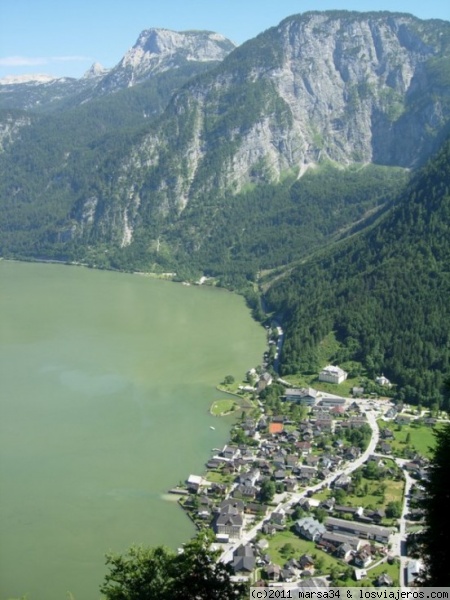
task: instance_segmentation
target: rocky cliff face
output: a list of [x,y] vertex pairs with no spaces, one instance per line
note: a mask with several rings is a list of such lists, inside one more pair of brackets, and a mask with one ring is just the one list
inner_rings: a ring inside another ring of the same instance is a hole
[[20,134],[20,130],[24,127],[27,127],[30,123],[32,119],[28,115],[24,114],[19,115],[6,112],[0,117],[0,153],[4,151],[10,143],[11,144]]
[[[122,244],[131,243],[133,229],[142,222],[142,212],[158,217],[177,218],[189,203],[202,202],[212,193],[217,199],[225,190],[237,192],[249,184],[279,181],[287,171],[300,176],[306,169],[326,159],[340,164],[367,163],[413,167],[422,161],[434,148],[435,140],[450,118],[450,23],[442,21],[422,21],[404,14],[328,12],[306,14],[290,18],[234,51],[219,68],[176,94],[159,127],[141,141],[122,163],[114,188],[120,194],[123,228],[120,238]],[[150,62],[159,46],[155,34],[146,34],[137,50],[125,59],[129,63],[147,51]],[[164,36],[165,47],[171,48],[177,38]]]
[[213,32],[197,31],[178,32],[162,29],[153,28],[142,32],[134,46],[127,52],[119,63],[102,81],[97,89],[97,93],[110,92],[139,84],[152,75],[176,68],[187,62],[221,62],[235,47],[233,43],[222,35]]
[[[62,110],[57,122],[50,113],[9,160],[0,161],[9,177],[0,187],[4,199],[14,195],[15,204],[7,220],[13,247],[19,230],[32,203],[48,213],[38,237],[45,249],[48,244],[69,242],[78,248],[105,244],[123,249],[136,244],[139,256],[151,256],[157,263],[165,248],[173,265],[175,252],[194,252],[209,234],[208,221],[219,222],[228,209],[228,223],[237,221],[230,213],[234,195],[261,185],[300,178],[308,169],[326,161],[342,167],[358,163],[413,168],[422,163],[438,145],[448,126],[450,115],[450,23],[443,21],[422,21],[407,14],[332,12],[310,12],[289,18],[232,51],[233,44],[220,35],[207,32],[174,32],[152,29],[143,32],[135,45],[112,71],[104,75],[96,68],[90,77],[83,78],[84,92],[78,96],[82,108]],[[33,155],[39,155],[38,167],[33,167]],[[22,184],[34,177],[34,186]],[[44,152],[39,142],[46,138]],[[152,75],[156,84],[150,88]]]

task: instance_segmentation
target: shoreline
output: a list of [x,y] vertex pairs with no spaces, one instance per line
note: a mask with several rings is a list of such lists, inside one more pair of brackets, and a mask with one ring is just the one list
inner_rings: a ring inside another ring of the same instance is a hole
[[[170,281],[174,283],[183,283],[180,281],[175,281],[167,276],[162,275],[156,273],[132,272],[109,268],[107,269],[100,268],[86,263],[53,259],[21,258],[10,258],[0,257],[0,259],[10,263],[39,264],[55,264],[57,265],[81,267],[99,271],[110,271],[114,273],[119,273],[137,275],[163,281]],[[216,390],[236,400],[238,407],[232,411],[227,412],[219,415],[212,415],[210,406],[209,412],[212,416],[223,417],[238,417],[241,411],[248,412],[257,408],[248,398],[244,398],[236,392],[228,389],[224,389],[220,384],[214,386]],[[185,514],[198,530],[198,525],[181,501],[186,498],[186,492],[181,492],[181,494],[172,494],[173,498],[182,509]],[[232,429],[235,423],[229,423],[225,444],[231,443]],[[206,464],[210,457],[207,453],[204,458],[202,469],[204,475],[207,471]],[[267,349],[267,340],[263,342],[261,349],[261,356]],[[257,323],[264,329],[263,325],[249,314],[253,321]],[[171,492],[163,489],[162,493],[169,493]],[[175,485],[171,489],[180,487]],[[262,355],[260,360],[264,360]]]

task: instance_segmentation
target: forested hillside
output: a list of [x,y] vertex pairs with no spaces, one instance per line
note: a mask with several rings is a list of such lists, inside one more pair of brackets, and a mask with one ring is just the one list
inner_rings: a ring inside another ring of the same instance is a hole
[[[58,111],[40,111],[37,120],[6,137],[0,157],[0,253],[7,256],[74,260],[106,268],[174,272],[191,277],[212,271],[228,285],[232,280],[253,279],[257,271],[293,262],[320,245],[330,243],[376,208],[380,208],[405,181],[399,170],[414,169],[423,164],[439,144],[450,117],[448,76],[450,72],[450,24],[444,21],[422,21],[404,13],[305,12],[288,18],[232,51],[232,44],[216,34],[147,31],[113,71],[101,78],[93,91],[82,91],[82,104],[74,96],[58,103]],[[174,43],[181,44],[175,66],[170,49]],[[191,65],[192,43],[199,65]],[[327,178],[321,183],[314,173]]]
[[287,277],[275,283],[267,293],[267,302],[281,315],[286,328],[286,340],[282,357],[282,372],[287,373],[303,369],[317,369],[317,346],[330,331],[334,331],[342,346],[335,358],[336,362],[353,359],[362,362],[371,376],[383,372],[402,387],[406,400],[431,404],[437,400],[444,376],[450,371],[450,139],[437,155],[413,179],[406,194],[399,198],[396,205],[366,231],[352,237],[338,246],[298,267]]

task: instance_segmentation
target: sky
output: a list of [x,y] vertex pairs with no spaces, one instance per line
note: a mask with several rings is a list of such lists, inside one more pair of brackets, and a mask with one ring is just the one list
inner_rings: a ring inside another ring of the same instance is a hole
[[34,74],[47,74],[57,77],[81,77],[95,61],[107,68],[115,66],[129,48],[133,46],[142,30],[157,27],[180,31],[191,29],[201,29],[219,32],[238,44],[254,37],[270,27],[275,26],[286,17],[311,10],[326,10],[337,9],[365,11],[389,10],[395,12],[407,12],[423,19],[437,18],[450,21],[450,2],[445,0],[85,0],[0,0],[0,78],[13,75]]

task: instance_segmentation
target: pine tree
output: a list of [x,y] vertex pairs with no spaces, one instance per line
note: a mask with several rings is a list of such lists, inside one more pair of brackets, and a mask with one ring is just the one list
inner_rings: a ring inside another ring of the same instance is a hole
[[424,569],[421,579],[423,585],[436,587],[448,585],[449,577],[448,571],[450,562],[450,548],[448,542],[450,538],[450,513],[448,509],[450,505],[450,424],[446,424],[443,428],[436,429],[435,433],[436,443],[433,450],[429,478],[425,485],[426,496],[423,502],[425,513],[426,528],[422,538],[422,556],[424,563]]

